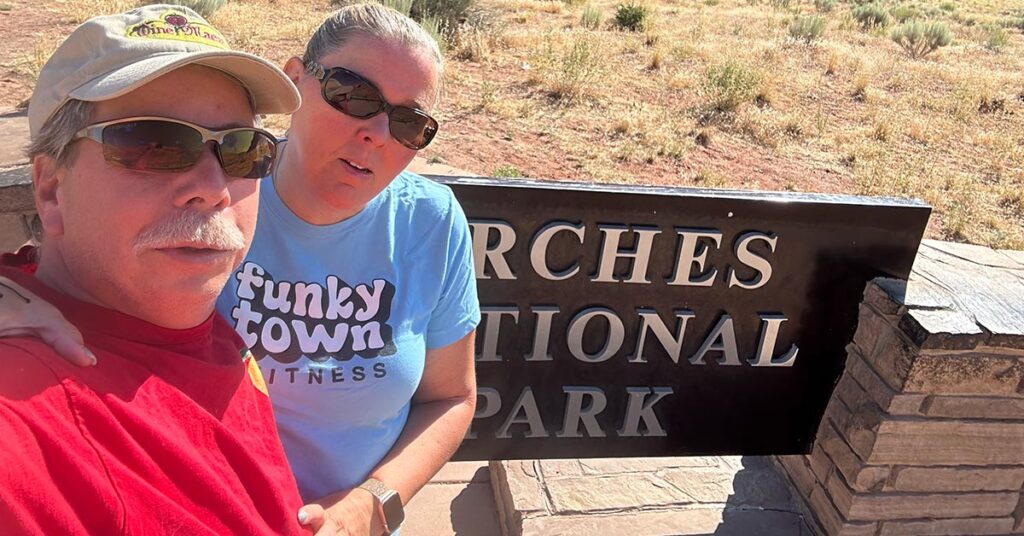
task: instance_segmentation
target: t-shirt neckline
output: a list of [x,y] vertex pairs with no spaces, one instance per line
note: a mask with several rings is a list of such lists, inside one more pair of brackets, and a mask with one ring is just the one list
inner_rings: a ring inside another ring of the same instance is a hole
[[203,322],[191,328],[177,329],[162,327],[124,313],[95,304],[79,300],[58,291],[47,285],[35,277],[15,268],[0,267],[0,274],[23,286],[60,310],[67,320],[83,332],[90,332],[115,337],[119,339],[152,345],[162,346],[195,342],[211,336],[216,310]]

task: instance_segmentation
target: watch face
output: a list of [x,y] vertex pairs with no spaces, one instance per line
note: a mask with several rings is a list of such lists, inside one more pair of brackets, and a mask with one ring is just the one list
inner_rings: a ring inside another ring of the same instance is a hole
[[382,502],[383,511],[389,532],[393,532],[398,529],[403,522],[405,516],[400,496],[396,493],[390,493]]

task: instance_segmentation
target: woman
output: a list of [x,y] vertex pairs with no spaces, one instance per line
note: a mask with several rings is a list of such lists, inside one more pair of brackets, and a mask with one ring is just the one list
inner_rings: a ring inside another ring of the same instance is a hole
[[[402,171],[435,134],[438,124],[427,114],[438,102],[444,61],[436,43],[418,24],[393,10],[374,4],[348,6],[332,14],[312,37],[302,58],[291,58],[283,68],[302,93],[302,107],[294,114],[276,171],[262,182],[259,221],[250,253],[219,298],[218,311],[233,324],[257,357],[273,399],[281,437],[306,504],[299,519],[322,534],[380,534],[396,530],[403,514],[392,492],[407,501],[435,474],[457,448],[472,417],[476,397],[473,367],[473,334],[479,319],[467,219],[448,188]],[[62,352],[89,361],[79,339],[49,327],[35,330]],[[27,325],[49,312],[28,311]],[[42,323],[53,327],[61,322],[51,319]]]

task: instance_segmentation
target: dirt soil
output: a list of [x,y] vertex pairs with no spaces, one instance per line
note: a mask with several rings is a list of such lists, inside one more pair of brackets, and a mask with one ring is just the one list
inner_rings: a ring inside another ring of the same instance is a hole
[[49,43],[72,30],[76,25],[69,22],[62,22],[56,10],[40,6],[38,2],[31,0],[1,0],[0,5],[0,38],[3,42],[3,51],[0,55],[0,109],[6,109],[26,106],[34,85],[34,73],[31,69],[37,49],[40,53],[51,51]]

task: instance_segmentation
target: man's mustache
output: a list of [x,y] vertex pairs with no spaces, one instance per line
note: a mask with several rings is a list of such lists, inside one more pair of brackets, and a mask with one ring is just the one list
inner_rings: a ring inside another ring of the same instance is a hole
[[230,251],[238,251],[244,249],[247,245],[245,236],[236,223],[220,212],[208,216],[192,211],[185,211],[172,218],[155,223],[143,230],[135,241],[134,250],[137,255],[145,250],[181,247]]

